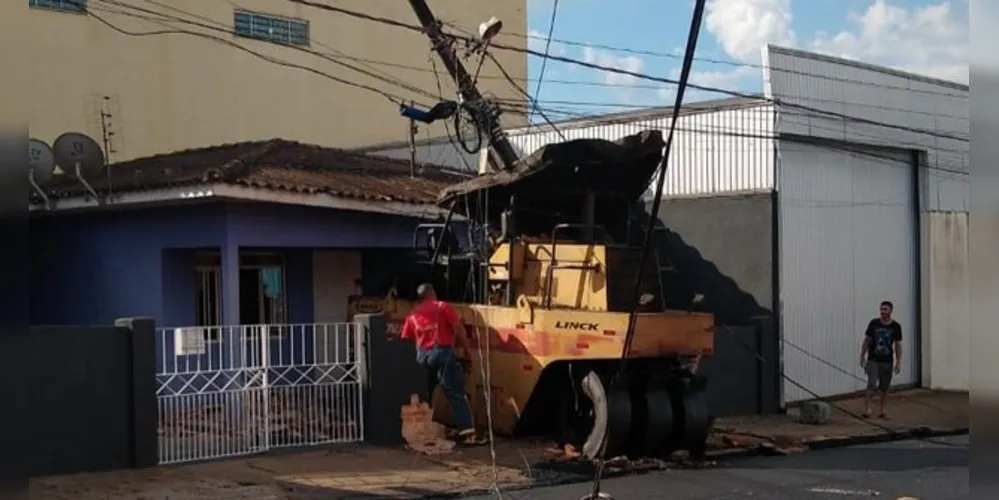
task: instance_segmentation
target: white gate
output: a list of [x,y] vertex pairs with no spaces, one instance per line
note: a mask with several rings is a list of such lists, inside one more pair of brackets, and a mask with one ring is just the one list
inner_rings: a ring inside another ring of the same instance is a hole
[[331,324],[253,325],[159,329],[157,333],[157,393],[159,417],[159,464],[179,463],[259,453],[275,448],[363,441],[362,385],[363,381],[362,328],[355,323]]

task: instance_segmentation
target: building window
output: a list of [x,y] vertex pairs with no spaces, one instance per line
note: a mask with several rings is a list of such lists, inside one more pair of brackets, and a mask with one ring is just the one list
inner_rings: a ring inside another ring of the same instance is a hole
[[79,13],[86,12],[86,0],[29,0],[29,7],[62,11]]
[[262,40],[285,45],[309,46],[309,25],[308,21],[261,14],[242,10],[236,10],[234,16],[234,33],[238,36]]

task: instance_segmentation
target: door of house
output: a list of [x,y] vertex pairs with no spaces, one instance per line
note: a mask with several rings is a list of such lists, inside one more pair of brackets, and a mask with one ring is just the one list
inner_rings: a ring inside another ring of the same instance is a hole
[[[279,254],[250,254],[240,256],[239,286],[240,290],[239,297],[240,321],[241,325],[267,325],[271,338],[281,338],[281,328],[287,324],[286,289],[286,275],[283,257]],[[259,332],[250,332],[255,337]]]

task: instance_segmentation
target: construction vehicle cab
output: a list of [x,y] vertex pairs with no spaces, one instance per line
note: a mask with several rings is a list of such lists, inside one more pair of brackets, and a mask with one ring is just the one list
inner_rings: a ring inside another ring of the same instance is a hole
[[[710,424],[703,379],[694,373],[697,359],[712,354],[714,318],[709,314],[667,309],[656,258],[639,271],[641,247],[630,244],[632,211],[656,172],[664,144],[660,132],[648,131],[615,141],[577,140],[547,146],[520,162],[513,171],[483,175],[443,190],[437,204],[450,210],[445,223],[420,226],[414,239],[416,280],[434,282],[439,296],[453,304],[469,331],[472,358],[466,384],[477,425],[484,426],[490,414],[493,431],[499,434],[550,434],[562,445],[571,445],[590,458],[599,455],[601,440],[607,435],[606,455],[662,456],[676,450],[703,451]],[[352,298],[349,311],[382,312],[391,324],[400,325],[415,303],[396,293],[388,297]],[[445,399],[435,397],[436,417],[446,422],[450,418]],[[623,379],[611,387],[610,381],[625,354],[629,358]],[[631,350],[623,353],[631,313],[636,314]],[[642,278],[639,294],[634,290],[639,273]]]

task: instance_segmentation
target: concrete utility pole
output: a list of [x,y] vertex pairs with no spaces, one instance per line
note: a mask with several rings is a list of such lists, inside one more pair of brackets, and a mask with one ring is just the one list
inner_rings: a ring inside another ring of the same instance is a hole
[[[408,122],[408,136],[409,142],[410,164],[410,173],[411,177],[416,177],[416,146],[415,142],[418,129],[413,118],[410,118]],[[411,101],[409,106],[413,107],[413,102]]]
[[[447,38],[440,29],[440,24],[431,11],[425,0],[409,0],[410,4],[448,72],[457,85],[462,98],[466,102],[481,103],[482,97],[469,74],[452,50]],[[490,163],[495,170],[509,170],[518,161],[518,156],[508,139],[504,131],[500,128],[498,120],[490,120],[488,124],[489,130],[487,140],[491,147],[489,153]]]

